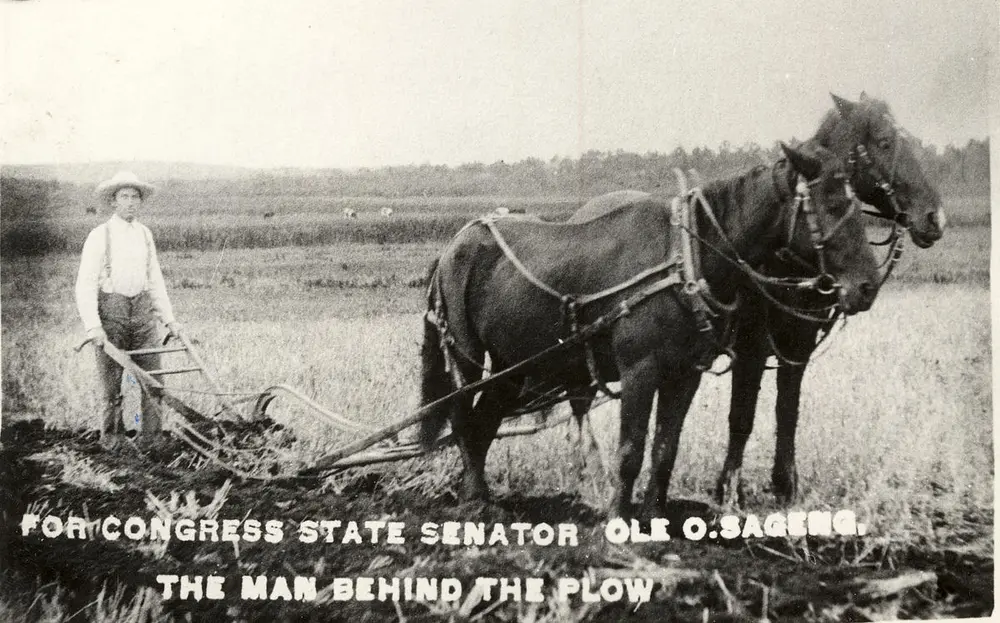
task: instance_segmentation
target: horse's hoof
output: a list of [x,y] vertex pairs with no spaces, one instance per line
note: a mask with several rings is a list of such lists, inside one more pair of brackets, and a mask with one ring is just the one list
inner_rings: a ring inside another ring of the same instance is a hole
[[470,483],[467,481],[463,481],[459,489],[459,500],[463,503],[488,503],[490,499],[489,489],[480,483]]
[[746,500],[746,482],[735,473],[727,477],[723,475],[717,483],[715,495],[715,500],[721,507],[739,508],[744,507]]
[[608,520],[621,519],[627,522],[636,518],[636,510],[633,504],[629,503],[620,504],[616,503],[609,508],[607,515]]
[[666,517],[668,510],[668,497],[660,498],[658,495],[652,494],[644,497],[639,518],[645,521],[655,518]]
[[458,507],[462,515],[471,521],[480,519],[484,517],[490,508],[490,502],[482,499],[473,499],[459,502]]
[[772,477],[772,485],[775,497],[779,505],[787,506],[793,503],[798,497],[798,484],[797,473],[794,469],[789,472],[775,472]]

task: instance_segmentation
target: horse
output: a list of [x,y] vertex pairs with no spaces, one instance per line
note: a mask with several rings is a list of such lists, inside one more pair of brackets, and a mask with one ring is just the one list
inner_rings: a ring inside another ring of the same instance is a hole
[[274,217],[276,212],[272,211],[268,211],[263,214],[263,218],[265,219],[269,219]]
[[97,208],[94,206],[88,206],[85,211],[86,214],[97,214]]
[[[879,273],[839,158],[823,148],[799,150],[782,145],[787,158],[769,168],[760,166],[733,178],[708,184],[691,209],[696,213],[685,220],[683,207],[669,212],[665,203],[653,198],[630,202],[597,218],[580,223],[560,224],[522,219],[476,219],[461,230],[430,267],[422,353],[421,403],[426,413],[418,432],[422,448],[431,449],[448,420],[464,462],[459,491],[463,500],[489,499],[484,473],[486,455],[503,418],[519,407],[524,381],[529,377],[566,387],[585,387],[591,378],[621,382],[621,430],[616,487],[608,509],[613,516],[630,516],[634,483],[640,469],[653,396],[659,392],[652,478],[645,500],[646,508],[663,510],[682,425],[704,365],[717,355],[720,321],[748,269],[783,247],[823,267],[808,285],[839,292],[839,309],[847,315],[869,308],[877,292]],[[481,378],[488,353],[493,377],[473,407],[473,392],[452,392]]]
[[345,218],[357,218],[357,213],[355,209],[349,208],[344,208],[342,213]]
[[[745,484],[741,477],[744,450],[753,428],[760,385],[769,355],[777,358],[776,448],[772,477],[772,490],[780,504],[789,504],[798,496],[798,477],[795,462],[795,439],[804,371],[819,341],[829,335],[836,318],[817,323],[784,311],[781,306],[816,307],[825,301],[813,293],[774,292],[777,302],[771,302],[751,287],[744,290],[736,321],[727,455],[715,489],[716,502],[727,505],[742,505],[745,500]],[[837,154],[842,160],[858,198],[876,209],[875,215],[908,232],[910,238],[919,248],[928,248],[942,237],[946,219],[938,192],[927,179],[904,132],[895,122],[887,104],[863,93],[857,103],[831,94],[835,107],[825,115],[816,134],[805,145],[819,145]],[[596,218],[623,205],[650,196],[642,191],[623,190],[596,197],[584,205],[566,222],[581,222]],[[595,392],[583,388],[570,402],[580,435]],[[764,274],[800,275],[802,268],[792,260],[771,256],[761,265]],[[888,253],[899,253],[901,246],[895,246]],[[886,271],[886,278],[896,258]]]
[[381,216],[386,217],[392,216],[393,212],[394,212],[392,208],[388,207],[383,207],[380,211]]

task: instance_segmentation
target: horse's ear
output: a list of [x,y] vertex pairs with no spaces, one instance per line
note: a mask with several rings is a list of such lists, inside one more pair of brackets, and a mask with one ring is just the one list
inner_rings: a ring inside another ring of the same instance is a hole
[[818,159],[781,143],[781,147],[786,157],[794,170],[802,175],[809,180],[819,177],[822,169],[822,162]]
[[832,93],[830,94],[840,115],[845,119],[850,117],[857,105]]

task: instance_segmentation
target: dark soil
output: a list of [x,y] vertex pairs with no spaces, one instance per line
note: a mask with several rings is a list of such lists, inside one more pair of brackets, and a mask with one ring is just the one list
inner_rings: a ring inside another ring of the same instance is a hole
[[[169,618],[200,620],[294,621],[359,621],[518,620],[534,615],[538,620],[705,620],[773,620],[864,620],[987,616],[994,608],[992,552],[920,547],[874,548],[858,567],[851,564],[866,547],[866,539],[766,539],[720,542],[682,540],[615,546],[604,540],[604,515],[568,493],[543,497],[507,496],[487,505],[460,505],[449,492],[433,495],[391,486],[372,470],[334,489],[317,482],[245,482],[218,468],[191,469],[185,446],[170,436],[156,450],[103,451],[95,434],[45,429],[38,420],[13,423],[3,430],[0,457],[0,550],[2,595],[31,595],[61,587],[66,612],[84,617],[102,586],[123,587],[128,594],[145,587],[158,587],[157,574],[225,576],[225,600],[165,600],[162,607]],[[22,538],[20,522],[29,505],[47,502],[49,515],[101,518],[154,517],[147,503],[147,492],[166,502],[175,491],[182,506],[189,491],[201,506],[206,506],[228,479],[233,483],[218,519],[282,520],[283,538],[278,542],[171,541],[159,558],[146,541],[91,539],[44,538],[39,528]],[[312,576],[321,591],[336,578],[412,576],[461,579],[464,597],[451,609],[419,601],[329,601],[241,600],[240,576]],[[585,578],[590,570],[626,576],[637,558],[645,563],[633,576],[663,577],[673,570],[694,571],[675,581],[658,582],[650,601],[637,606],[624,601],[583,604],[578,597],[560,605],[553,599],[540,604],[467,600],[476,577],[545,578],[547,590],[561,577]],[[573,523],[579,527],[578,547],[524,545],[471,547],[421,544],[420,526],[426,522],[477,521],[492,523]],[[383,520],[404,522],[404,544],[373,543],[342,544],[342,529],[333,543],[300,543],[296,527],[305,519],[353,521]],[[113,473],[120,490],[108,492],[64,482],[59,461],[29,460],[30,455],[63,447]],[[921,578],[910,584],[878,584],[878,580]],[[694,507],[678,503],[677,514],[690,514]]]

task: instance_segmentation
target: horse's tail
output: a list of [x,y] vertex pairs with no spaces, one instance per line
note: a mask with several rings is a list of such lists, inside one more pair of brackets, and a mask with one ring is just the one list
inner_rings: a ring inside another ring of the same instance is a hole
[[[430,315],[440,313],[444,308],[436,303],[441,295],[438,285],[437,272],[439,260],[435,259],[431,264],[427,272],[427,315],[424,319],[424,330],[421,354],[422,369],[421,402],[422,406],[436,401],[452,392],[454,388],[451,378],[448,372],[438,327],[431,319]],[[431,408],[421,421],[418,440],[424,451],[430,450],[447,421],[452,406],[449,401]]]

